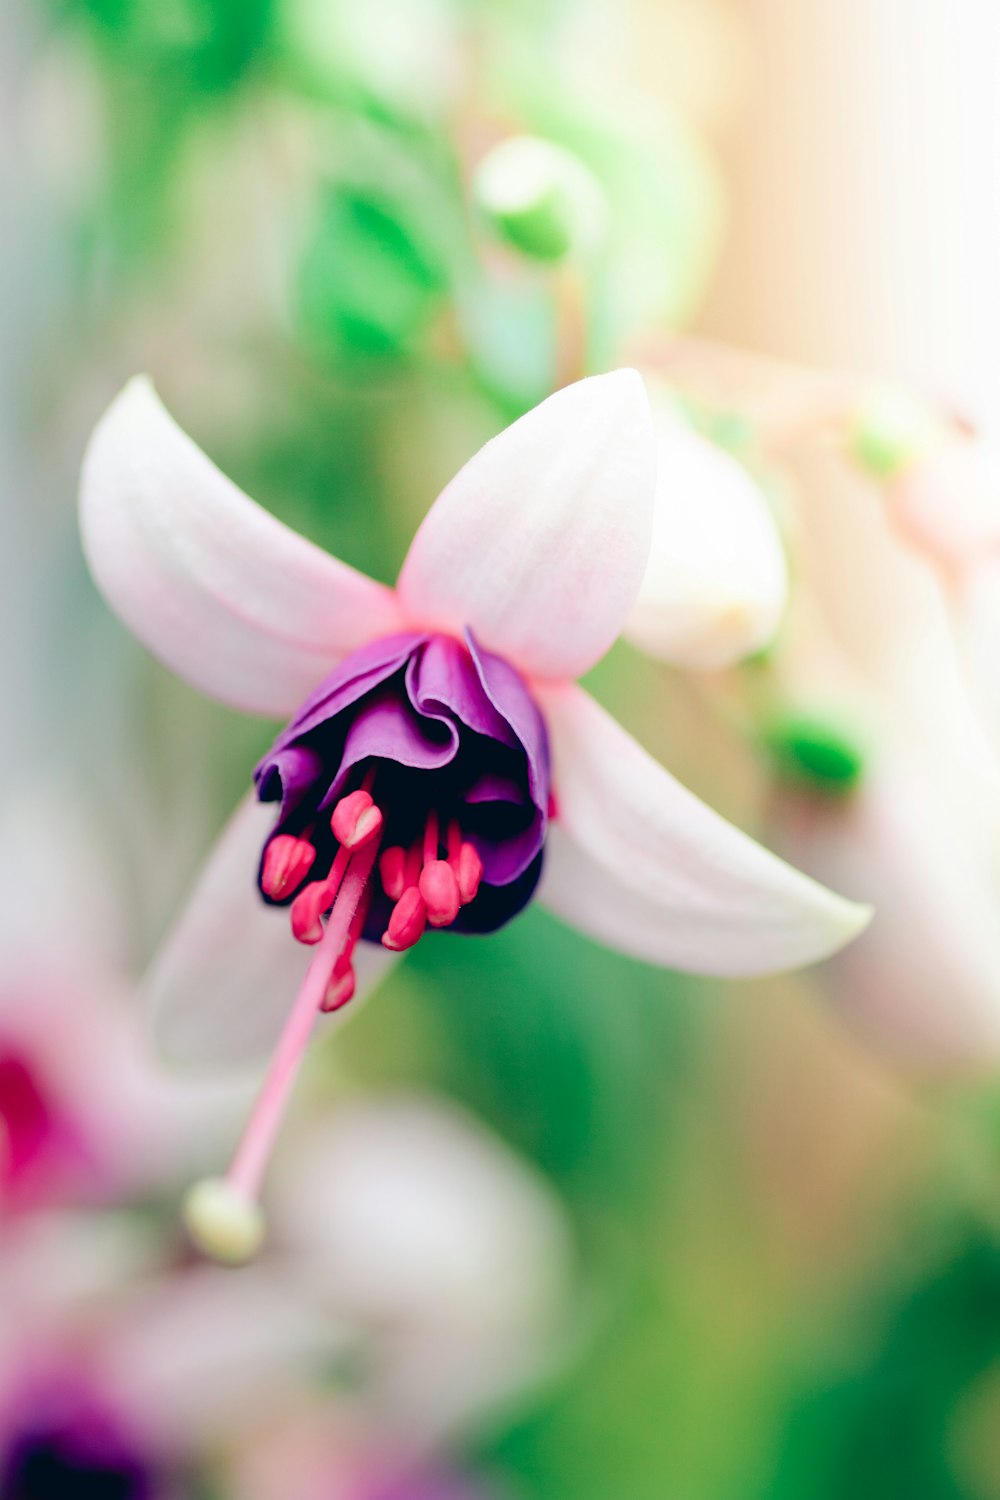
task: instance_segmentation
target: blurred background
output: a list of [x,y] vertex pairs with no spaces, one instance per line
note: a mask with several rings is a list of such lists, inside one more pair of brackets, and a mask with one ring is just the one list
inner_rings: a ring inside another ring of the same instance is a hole
[[[996,1500],[1000,1495],[1000,809],[996,727],[1000,498],[991,442],[1000,425],[1000,15],[990,0],[67,0],[9,0],[0,10],[0,683],[4,708],[0,755],[0,1497],[4,1500],[567,1500]],[[200,1263],[185,1241],[177,1206],[191,1178],[225,1164],[256,1080],[169,1075],[148,1051],[134,990],[275,726],[232,714],[170,677],[108,612],[84,569],[74,511],[80,458],[92,425],[129,374],[148,371],[177,421],[266,508],[359,567],[390,582],[431,498],[482,442],[566,380],[626,363],[645,374],[667,433],[697,434],[699,462],[669,467],[676,548],[693,589],[683,624],[618,643],[589,687],[687,785],[754,836],[878,911],[872,930],[839,961],[777,980],[722,984],[661,972],[603,951],[533,907],[489,943],[423,943],[351,1026],[311,1055],[270,1175],[268,1249],[239,1272]],[[720,623],[736,587],[725,552],[746,489],[788,566],[765,641]]]

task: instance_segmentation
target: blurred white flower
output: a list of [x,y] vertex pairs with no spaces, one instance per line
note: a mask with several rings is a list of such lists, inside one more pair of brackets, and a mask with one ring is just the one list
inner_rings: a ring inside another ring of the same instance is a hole
[[975,1071],[1000,1064],[1000,765],[983,731],[940,584],[856,484],[818,470],[799,509],[795,560],[802,608],[790,622],[788,647],[779,664],[789,699],[843,704],[849,718],[867,723],[871,745],[869,764],[856,789],[837,796],[785,786],[774,800],[771,833],[780,848],[820,878],[837,878],[855,897],[875,902],[876,916],[854,951],[825,966],[835,1006],[866,1041],[893,1062],[932,1072]]
[[926,765],[900,757],[877,767],[860,791],[842,801],[796,794],[782,803],[781,843],[816,874],[862,893],[876,905],[876,917],[855,948],[831,961],[826,970],[836,1008],[864,1042],[893,1063],[935,1073],[994,1069],[1000,1061],[1000,843],[997,832],[937,781]]
[[341,1109],[299,1149],[275,1190],[275,1215],[304,1279],[366,1351],[366,1416],[419,1449],[461,1426],[544,1370],[556,1354],[573,1275],[570,1229],[558,1199],[538,1173],[463,1110],[433,1097],[403,1096],[366,1100]]

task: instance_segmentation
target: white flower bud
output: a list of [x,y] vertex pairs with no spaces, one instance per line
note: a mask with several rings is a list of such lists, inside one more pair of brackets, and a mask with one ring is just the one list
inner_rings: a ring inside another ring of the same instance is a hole
[[787,569],[779,533],[766,498],[751,476],[731,455],[699,436],[675,416],[660,412],[657,492],[651,551],[642,587],[623,633],[639,648],[654,657],[691,669],[714,669],[727,666],[768,645],[778,627],[787,599]]

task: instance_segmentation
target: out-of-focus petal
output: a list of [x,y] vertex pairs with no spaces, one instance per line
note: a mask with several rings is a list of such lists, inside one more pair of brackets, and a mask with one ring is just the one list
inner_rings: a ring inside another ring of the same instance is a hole
[[527,674],[545,678],[575,677],[597,662],[616,638],[636,597],[649,550],[655,478],[655,445],[645,388],[635,370],[620,370],[561,389],[485,445],[444,490],[419,528],[400,575],[399,594],[416,621],[457,631],[468,625],[485,648],[504,656]]
[[773,638],[785,607],[788,583],[784,551],[770,507],[758,486],[737,460],[672,417],[665,415],[658,422],[658,470],[651,553],[642,585],[624,632],[634,644],[652,656],[689,668],[712,669],[726,666],[762,648]]
[[1000,1055],[1000,905],[997,900],[994,860],[995,827],[959,803],[930,771],[893,760],[876,772],[855,798],[840,802],[787,794],[776,806],[773,834],[783,851],[823,879],[852,885],[876,906],[872,926],[828,967],[833,1004],[864,1041],[893,1062],[937,1073],[995,1068]]
[[84,461],[79,501],[83,544],[96,583],[126,624],[168,667],[211,696],[246,711],[283,717],[290,713],[343,656],[375,637],[399,629],[400,614],[393,593],[322,551],[255,504],[224,476],[170,418],[146,378],[138,377],[128,383],[94,430]]
[[[241,804],[210,855],[186,907],[155,962],[146,984],[155,1038],[165,1058],[181,1063],[244,1063],[259,1059],[271,1050],[303,980],[313,950],[293,941],[286,911],[264,905],[255,884],[261,848],[274,820],[274,810],[249,798]],[[319,1019],[316,1035],[321,1037],[356,1013],[362,1000],[379,982],[396,957],[375,944],[360,943],[355,954],[356,996],[344,1009]]]
[[318,1311],[316,1304],[281,1267],[257,1265],[234,1276],[230,1270],[204,1264],[185,1268],[185,1275],[151,1279],[131,1296],[126,1317],[106,1334],[105,1369],[121,1392],[124,1409],[136,1412],[146,1430],[168,1450],[186,1450],[218,1440],[219,1433],[266,1417],[304,1374],[321,1368],[338,1346],[338,1331]]
[[368,1375],[370,1400],[397,1433],[428,1441],[454,1431],[543,1368],[555,1353],[572,1286],[573,1256],[569,1228],[559,1202],[544,1179],[471,1116],[439,1099],[388,1095],[341,1107],[302,1148],[274,1189],[275,1215],[299,1265],[299,1286],[313,1284],[326,1306],[346,1327],[376,1333]]
[[948,574],[958,573],[989,557],[1000,562],[1000,453],[979,440],[955,439],[935,446],[931,452],[915,460],[888,482],[885,493],[889,516],[899,535]]
[[971,570],[962,582],[956,605],[957,641],[965,668],[972,706],[995,750],[1000,750],[1000,558]]
[[540,694],[552,741],[557,814],[549,834],[541,898],[558,916],[611,947],[675,969],[722,976],[752,976],[785,970],[822,959],[856,936],[870,919],[868,909],[841,898],[790,867],[719,816],[673,778],[583,690],[569,684]]

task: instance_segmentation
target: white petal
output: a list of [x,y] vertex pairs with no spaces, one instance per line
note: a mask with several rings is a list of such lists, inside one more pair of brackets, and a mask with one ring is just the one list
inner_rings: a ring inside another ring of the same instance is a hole
[[609,946],[656,963],[695,973],[746,977],[781,971],[822,959],[858,934],[868,922],[871,912],[837,896],[791,868],[720,817],[669,775],[629,734],[580,688],[571,685],[545,690],[540,696],[553,744],[556,815],[547,842],[541,899],[559,916]]
[[691,430],[674,415],[656,413],[659,439],[657,487],[651,552],[644,580],[624,633],[636,646],[657,658],[690,668],[713,669],[728,665],[766,646],[777,630],[787,599],[787,568],[779,534],[767,500],[746,470],[732,457]]
[[[266,906],[257,892],[256,879],[262,845],[274,821],[274,808],[249,798],[242,802],[210,855],[186,907],[153,966],[146,985],[155,1039],[166,1058],[181,1063],[242,1063],[259,1059],[271,1050],[303,980],[313,950],[296,942],[291,936],[287,911]],[[375,988],[396,957],[377,945],[360,943],[356,952],[357,994],[350,1004],[317,1023],[317,1039],[356,1014],[362,999]]]
[[343,656],[374,637],[399,629],[400,615],[394,594],[307,541],[250,500],[210,462],[164,410],[148,380],[140,377],[129,382],[94,430],[84,461],[79,501],[83,545],[96,583],[126,624],[168,667],[206,693],[245,711],[284,717],[290,714]]
[[486,445],[442,492],[418,531],[400,574],[399,593],[417,620],[453,630],[469,624],[484,647],[504,656],[528,674],[546,678],[575,677],[597,662],[616,638],[636,597],[649,550],[655,477],[655,447],[645,388],[635,371],[621,370],[561,389]]

